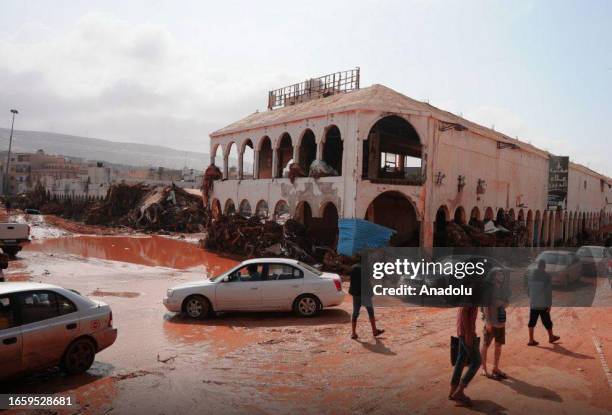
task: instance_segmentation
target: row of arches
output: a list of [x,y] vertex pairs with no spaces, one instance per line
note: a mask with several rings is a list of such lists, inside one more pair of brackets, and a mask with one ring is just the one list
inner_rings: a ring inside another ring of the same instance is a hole
[[482,213],[479,207],[472,207],[468,218],[465,208],[459,205],[452,214],[446,206],[442,204],[437,211],[434,226],[434,245],[443,246],[444,242],[445,224],[451,220],[458,224],[471,224],[475,221],[494,221],[499,224],[507,220],[526,227],[528,236],[527,241],[527,246],[539,246],[543,247],[574,242],[580,233],[586,230],[596,230],[612,222],[612,213],[606,212],[586,212],[548,211],[517,209],[506,210],[500,207],[496,211],[491,207],[487,207]]
[[332,124],[326,127],[320,140],[316,139],[315,134],[311,128],[305,129],[294,144],[294,139],[288,132],[284,132],[274,141],[267,135],[262,137],[255,143],[249,138],[240,143],[233,141],[229,142],[224,148],[219,144],[214,145],[211,152],[211,164],[217,164],[217,154],[220,148],[223,159],[223,178],[228,179],[264,179],[286,177],[290,163],[298,163],[305,175],[309,175],[312,163],[316,160],[322,160],[334,170],[329,175],[342,175],[343,148],[343,140],[338,126]]
[[[339,214],[338,209],[334,202],[328,201],[322,203],[318,206],[313,206],[307,201],[303,200],[298,203],[292,212],[286,200],[278,200],[273,207],[268,208],[268,203],[262,199],[255,203],[246,199],[237,204],[230,197],[222,204],[217,198],[212,201],[213,217],[222,213],[226,215],[239,214],[245,217],[256,216],[263,219],[285,220],[290,217],[303,224],[318,243],[328,246],[335,246],[338,236],[338,226]],[[415,206],[409,197],[400,192],[394,191],[387,191],[376,196],[370,203],[365,211],[363,219],[395,230],[396,232],[391,241],[393,246],[418,246],[420,233],[420,219]]]
[[[219,143],[214,144],[211,150],[211,164],[217,164],[217,154],[221,148],[223,160],[223,178],[228,179],[265,179],[287,177],[290,163],[297,163],[306,176],[310,175],[310,170],[316,159],[325,162],[329,168],[324,175],[342,176],[344,150],[343,137],[338,126],[330,123],[323,131],[320,137],[316,137],[313,129],[307,128],[300,133],[298,137],[292,137],[289,132],[284,132],[274,140],[266,134],[255,142],[250,137],[241,142],[231,141],[224,146]],[[408,181],[414,184],[422,183],[422,169],[423,147],[422,142],[416,130],[408,120],[398,115],[387,115],[377,120],[372,126],[363,141],[361,163],[362,177],[370,180],[401,181]]]

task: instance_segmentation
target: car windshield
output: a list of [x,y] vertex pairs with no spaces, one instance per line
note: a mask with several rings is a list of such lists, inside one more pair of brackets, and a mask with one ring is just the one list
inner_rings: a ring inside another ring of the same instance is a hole
[[209,277],[209,280],[213,282],[218,282],[222,280],[227,274],[227,272],[224,272],[219,275],[215,276],[214,276]]
[[323,274],[321,271],[314,267],[310,265],[300,261],[299,260],[298,265],[307,270],[319,276]]
[[550,252],[546,252],[537,257],[537,261],[544,260],[546,264],[559,265],[567,265],[569,262],[570,256],[566,254]]
[[603,258],[605,255],[605,248],[601,247],[582,247],[577,251],[577,255],[582,257]]

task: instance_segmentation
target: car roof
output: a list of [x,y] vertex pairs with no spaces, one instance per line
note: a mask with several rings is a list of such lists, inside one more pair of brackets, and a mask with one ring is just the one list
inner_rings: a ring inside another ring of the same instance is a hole
[[266,262],[267,263],[275,263],[290,264],[294,265],[298,263],[299,261],[289,258],[285,258],[272,257],[268,258],[260,258],[250,259],[242,262],[241,265],[248,265],[250,264]]
[[32,282],[2,282],[0,285],[0,294],[6,294],[13,293],[30,290],[58,289],[59,287],[54,285],[42,283]]
[[540,253],[540,255],[543,254],[551,254],[564,255],[568,255],[572,253],[573,252],[568,251],[556,250],[548,250]]

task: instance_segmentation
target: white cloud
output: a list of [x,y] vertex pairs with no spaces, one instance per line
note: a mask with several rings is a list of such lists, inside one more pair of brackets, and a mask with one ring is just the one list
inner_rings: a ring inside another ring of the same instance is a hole
[[[12,36],[0,38],[0,89],[0,107],[16,107],[20,109],[19,128],[34,129],[147,142],[153,144],[167,144],[195,150],[208,150],[208,132],[234,120],[236,114],[247,115],[266,103],[262,86],[270,76],[266,74],[250,77],[263,83],[256,84],[242,78],[244,68],[218,67],[207,59],[206,54],[194,47],[180,42],[163,26],[151,24],[131,25],[104,14],[89,14],[82,17],[75,26],[64,32],[53,34],[43,28],[30,25]],[[43,38],[36,36],[44,32],[47,36]]]

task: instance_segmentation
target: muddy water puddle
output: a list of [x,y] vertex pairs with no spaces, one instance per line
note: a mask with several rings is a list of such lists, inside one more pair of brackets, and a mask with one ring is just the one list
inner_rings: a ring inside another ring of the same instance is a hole
[[58,254],[71,254],[89,258],[93,258],[116,261],[149,266],[158,266],[178,269],[182,270],[202,266],[214,275],[227,269],[234,265],[237,261],[208,252],[191,243],[157,236],[100,236],[80,235],[35,241],[27,246],[24,250]]

